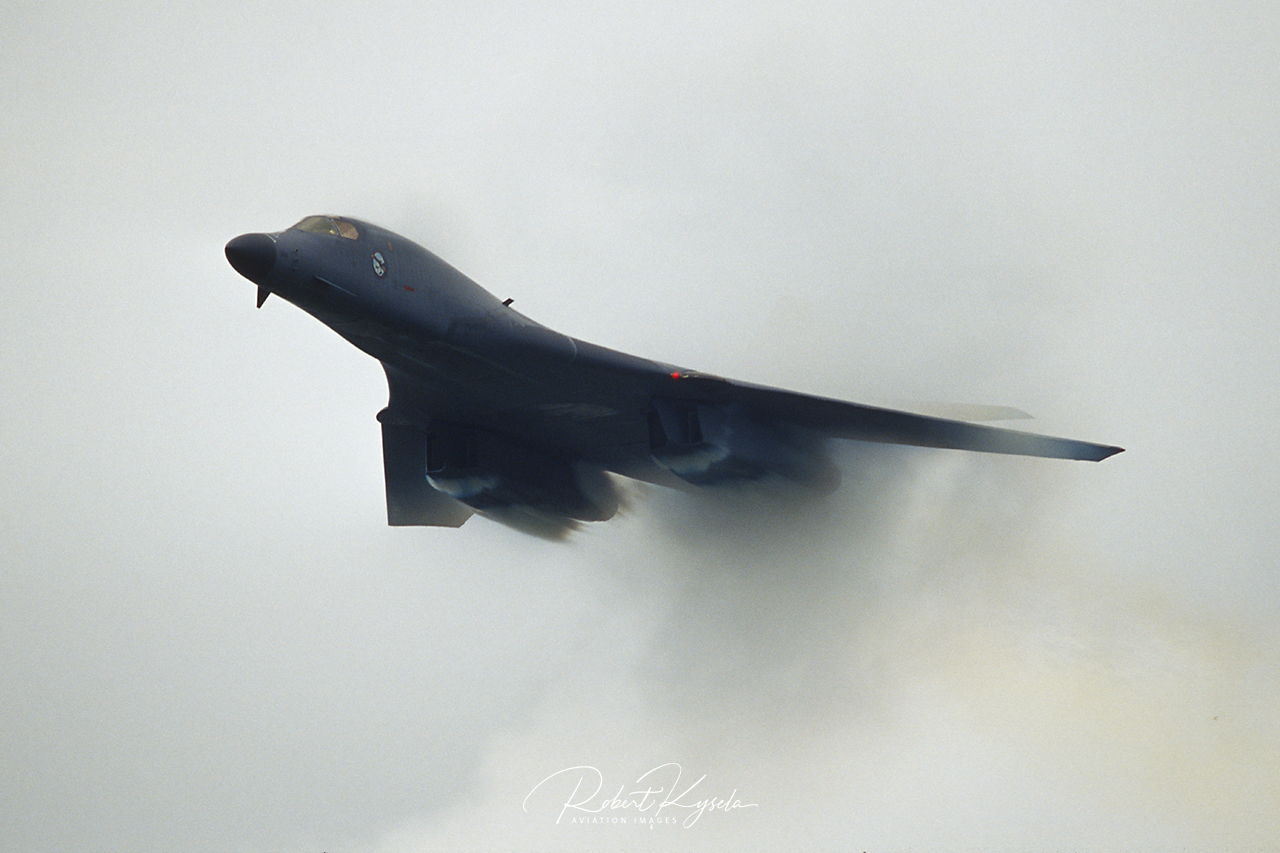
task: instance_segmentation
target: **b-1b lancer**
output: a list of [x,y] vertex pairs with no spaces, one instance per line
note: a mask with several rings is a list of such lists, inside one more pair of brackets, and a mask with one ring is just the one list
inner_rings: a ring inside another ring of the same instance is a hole
[[[350,218],[310,216],[282,232],[245,234],[229,241],[224,253],[235,270],[258,286],[258,307],[273,293],[294,304],[382,363],[389,386],[389,403],[376,417],[381,424],[388,524],[460,527],[475,511],[531,532],[558,534],[583,521],[607,520],[617,511],[619,497],[610,473],[665,486],[704,486],[776,476],[827,491],[839,485],[839,471],[827,453],[830,438],[1099,462],[1122,449],[842,401],[736,381],[618,352],[560,334],[522,315],[426,249],[387,230]],[[992,408],[995,417],[1017,412]]]

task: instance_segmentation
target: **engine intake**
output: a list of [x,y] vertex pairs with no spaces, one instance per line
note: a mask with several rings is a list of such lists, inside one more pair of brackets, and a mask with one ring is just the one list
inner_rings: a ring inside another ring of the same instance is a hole
[[699,486],[745,480],[756,480],[774,474],[828,493],[839,486],[840,471],[829,458],[824,437],[784,425],[766,425],[735,408],[684,400],[654,398],[649,415],[649,443],[651,455],[657,463],[686,481]]
[[536,511],[583,521],[607,520],[616,513],[619,501],[614,484],[602,470],[580,463],[573,463],[547,452],[528,448],[497,434],[475,427],[433,423],[428,436],[426,454],[426,477],[434,488],[478,510],[490,512],[517,507],[528,507]]

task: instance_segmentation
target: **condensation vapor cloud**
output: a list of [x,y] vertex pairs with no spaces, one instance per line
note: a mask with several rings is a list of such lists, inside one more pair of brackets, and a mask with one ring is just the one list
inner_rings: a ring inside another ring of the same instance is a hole
[[[371,849],[391,851],[473,846],[495,837],[571,851],[607,847],[777,849],[801,833],[808,848],[849,842],[881,849],[1009,847],[1119,844],[1140,849],[1229,838],[1243,848],[1264,843],[1278,827],[1266,805],[1280,795],[1280,742],[1262,709],[1280,698],[1274,652],[1229,612],[1209,612],[1144,582],[1122,582],[1059,529],[1053,471],[1031,461],[854,445],[841,461],[852,480],[840,494],[807,502],[757,489],[724,491],[713,496],[654,496],[627,555],[596,555],[618,584],[601,608],[606,628],[561,665],[551,696],[530,726],[494,738],[477,793],[441,820],[401,827]],[[540,790],[531,810],[522,798],[547,775],[582,763],[607,776],[605,796],[669,761],[678,762],[706,796],[741,794],[754,810],[704,814],[698,827],[636,835],[625,824],[636,812],[602,810],[624,825],[554,824],[570,790]]]

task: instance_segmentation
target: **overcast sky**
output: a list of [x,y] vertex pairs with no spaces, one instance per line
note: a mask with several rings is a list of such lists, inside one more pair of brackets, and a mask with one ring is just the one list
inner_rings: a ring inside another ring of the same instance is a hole
[[[6,308],[0,316],[0,849],[402,853],[432,850],[1263,850],[1280,838],[1280,543],[1276,535],[1280,296],[1280,13],[1275,4],[877,3],[785,4],[10,3],[0,27],[0,276]],[[323,212],[368,218],[423,244],[538,321],[599,344],[742,379],[861,401],[917,400],[1009,404],[1036,414],[1033,429],[1129,448],[1101,465],[895,448],[842,447],[845,487],[827,500],[753,491],[694,497],[636,486],[625,514],[555,545],[476,517],[459,530],[386,528],[377,421],[387,390],[378,364],[281,299],[254,311],[254,289],[224,262],[226,240]],[[640,823],[656,810],[611,810],[620,823],[572,824],[572,780],[598,770],[604,797],[673,762],[695,798],[735,796],[751,808],[707,811],[694,825]]]

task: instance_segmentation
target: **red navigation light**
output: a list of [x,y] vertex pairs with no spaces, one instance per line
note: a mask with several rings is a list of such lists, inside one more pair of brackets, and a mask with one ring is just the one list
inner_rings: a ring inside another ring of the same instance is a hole
[[680,376],[679,372],[675,371],[670,373],[670,378],[674,380],[679,380]]

